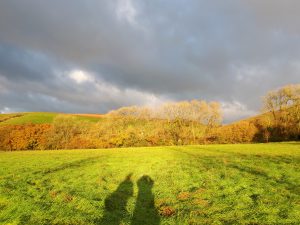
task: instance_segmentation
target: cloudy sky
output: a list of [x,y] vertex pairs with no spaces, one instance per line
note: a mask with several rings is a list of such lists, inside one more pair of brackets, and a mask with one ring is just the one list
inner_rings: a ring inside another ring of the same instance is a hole
[[0,0],[0,112],[33,111],[52,111],[80,113],[103,113],[121,106],[134,105],[154,105],[166,101],[199,99],[221,101],[226,122],[253,115],[261,109],[261,98],[268,90],[292,83],[300,83],[300,0],[294,0],[169,0],[36,0]]

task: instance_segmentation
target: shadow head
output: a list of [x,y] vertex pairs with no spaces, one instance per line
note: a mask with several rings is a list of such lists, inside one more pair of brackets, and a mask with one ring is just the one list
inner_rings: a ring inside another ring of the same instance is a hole
[[154,184],[154,182],[151,178],[150,176],[146,175],[142,176],[137,182],[137,184],[139,187],[144,186],[152,188]]
[[127,175],[125,179],[126,181],[130,181],[133,174],[134,173],[131,173]]

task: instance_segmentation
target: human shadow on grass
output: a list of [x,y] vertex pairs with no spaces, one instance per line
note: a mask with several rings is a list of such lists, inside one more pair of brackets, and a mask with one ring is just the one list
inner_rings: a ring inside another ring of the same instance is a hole
[[157,210],[154,203],[154,195],[152,192],[152,188],[154,184],[154,182],[151,178],[151,177],[144,175],[139,179],[137,183],[138,187],[138,194],[134,212],[133,215],[131,224],[134,225],[159,225],[160,223],[160,218]]
[[[119,185],[117,189],[105,199],[105,209],[103,217],[100,222],[95,220],[96,224],[107,225],[120,225],[125,220],[129,221],[130,216],[126,209],[127,203],[129,198],[133,196],[133,183],[131,180],[131,174],[129,174]],[[131,221],[131,225],[160,225],[160,218],[157,210],[154,203],[154,196],[152,192],[152,189],[154,182],[149,176],[143,176],[137,181],[138,189],[138,194],[134,212]]]
[[97,224],[106,225],[120,225],[122,221],[126,218],[129,218],[129,214],[126,209],[127,203],[129,199],[133,194],[133,183],[131,179],[132,174],[129,174],[119,185],[117,189],[105,199],[105,209],[103,217]]

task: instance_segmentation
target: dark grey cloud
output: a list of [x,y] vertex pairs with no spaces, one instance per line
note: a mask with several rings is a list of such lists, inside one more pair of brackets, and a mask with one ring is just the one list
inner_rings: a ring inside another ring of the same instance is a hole
[[260,107],[260,98],[267,90],[291,83],[300,82],[300,3],[295,0],[282,1],[278,0],[214,1],[184,0],[166,1],[108,0],[88,0],[84,1],[64,0],[41,1],[33,0],[2,0],[0,4],[0,111],[17,110],[92,112],[103,112],[123,105],[136,104],[152,104],[166,100],[177,100],[197,98],[223,102],[227,121],[255,113]]

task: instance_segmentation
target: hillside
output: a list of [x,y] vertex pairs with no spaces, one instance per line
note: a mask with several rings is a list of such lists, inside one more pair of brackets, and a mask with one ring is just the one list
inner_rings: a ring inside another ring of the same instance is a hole
[[83,120],[93,122],[98,122],[102,117],[102,115],[98,114],[67,114],[63,113],[47,112],[26,112],[24,113],[0,114],[0,126],[3,125],[14,125],[35,124],[51,124],[56,116],[61,115],[68,115],[76,117],[79,120]]
[[[284,120],[290,112],[286,110],[276,114],[280,120],[276,121],[271,113],[265,113],[235,122],[231,124],[223,125],[219,124],[219,118],[220,112],[212,110],[208,107],[200,107],[203,106],[210,106],[194,101],[189,102],[182,102],[165,105],[160,112],[154,112],[148,109],[140,107],[131,107],[121,108],[104,115],[94,114],[69,114],[49,112],[20,113],[8,114],[0,114],[0,150],[20,150],[47,149],[79,149],[102,148],[127,147],[160,146],[181,145],[229,143],[249,143],[281,141],[296,141],[300,139],[299,126],[294,115],[292,120]],[[197,116],[195,109],[200,109]]]
[[[92,122],[97,122],[104,118],[106,116],[103,114],[70,114],[66,113],[50,112],[26,112],[22,113],[12,113],[0,114],[0,125],[13,125],[36,124],[50,124],[52,123],[54,118],[59,115],[66,115],[73,116],[79,120],[84,120]],[[244,122],[253,122],[258,120],[262,120],[270,117],[270,113],[264,113],[254,116],[237,121],[235,121],[229,124],[223,125],[223,127],[227,127]]]
[[293,111],[295,107],[279,111],[280,110],[276,111],[276,120],[271,112],[264,113],[234,122],[220,127],[214,130],[211,134],[209,138],[215,143],[238,143],[261,142],[271,142],[300,140],[300,124],[299,115]]

